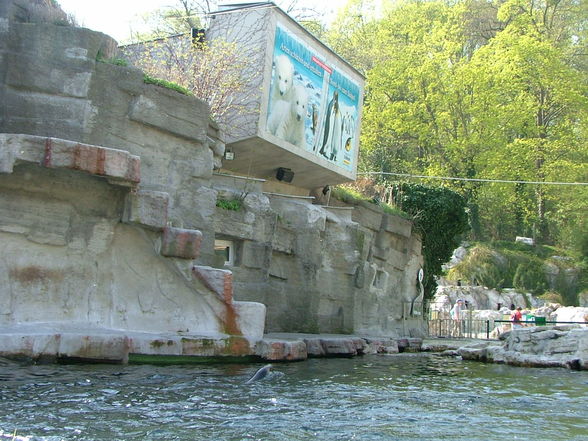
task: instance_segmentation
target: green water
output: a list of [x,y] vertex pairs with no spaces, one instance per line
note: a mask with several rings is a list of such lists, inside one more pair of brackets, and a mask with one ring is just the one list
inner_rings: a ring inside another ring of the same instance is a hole
[[262,365],[153,366],[149,365],[26,365],[0,360],[0,435],[0,439],[10,439],[15,429],[18,435],[33,440],[430,440],[446,439],[467,440],[588,440],[588,373],[558,369],[531,369],[471,362],[428,354],[401,354],[392,356],[367,356],[350,359],[313,359],[304,362],[277,364],[275,373],[263,380],[249,385],[242,384]]

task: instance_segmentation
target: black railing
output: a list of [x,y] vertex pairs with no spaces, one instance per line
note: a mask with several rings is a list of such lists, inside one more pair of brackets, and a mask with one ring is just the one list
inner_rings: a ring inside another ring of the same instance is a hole
[[[501,324],[508,324],[513,325],[513,320],[497,319],[490,319],[484,320],[471,318],[471,313],[468,312],[469,317],[458,319],[431,317],[434,314],[429,314],[428,321],[428,329],[430,337],[467,338],[490,339],[493,332],[498,329],[496,337],[502,332],[510,331],[513,327],[505,327]],[[557,325],[576,324],[588,326],[588,322],[572,321],[555,321],[541,320],[545,317],[535,317],[535,320],[523,320],[514,323],[523,326],[534,326]]]

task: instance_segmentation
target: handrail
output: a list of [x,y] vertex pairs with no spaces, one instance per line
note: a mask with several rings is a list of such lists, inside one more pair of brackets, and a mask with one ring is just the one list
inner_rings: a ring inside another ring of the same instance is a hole
[[[581,324],[588,325],[588,322],[584,321],[580,322],[581,321],[542,321],[541,324]],[[537,322],[533,320],[524,320],[516,321],[516,322],[512,320],[492,320],[493,322],[506,323],[530,323],[537,324]],[[491,320],[486,320],[489,321]]]
[[[455,332],[458,338],[464,337],[469,334],[470,338],[481,338],[485,334],[485,339],[490,339],[491,332],[499,326],[496,325],[503,323],[539,326],[551,325],[581,325],[588,326],[588,322],[582,321],[555,321],[551,320],[547,321],[525,320],[521,320],[513,323],[512,319],[476,319],[467,316],[457,320],[450,318],[438,318],[432,319],[428,316],[427,321],[430,324],[429,331],[437,336],[447,336],[456,337]],[[540,319],[545,317],[535,317]],[[458,323],[462,325],[455,325]]]

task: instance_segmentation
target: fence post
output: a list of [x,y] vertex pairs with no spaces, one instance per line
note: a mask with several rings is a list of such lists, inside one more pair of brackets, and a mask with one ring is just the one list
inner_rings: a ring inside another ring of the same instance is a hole
[[489,339],[490,329],[490,320],[488,320],[490,319],[486,320],[486,339]]

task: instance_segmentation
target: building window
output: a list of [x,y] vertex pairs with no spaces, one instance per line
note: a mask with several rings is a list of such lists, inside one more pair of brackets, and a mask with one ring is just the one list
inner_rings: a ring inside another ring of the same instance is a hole
[[224,259],[224,266],[232,266],[234,263],[235,246],[233,241],[215,239],[215,243],[214,248],[215,254],[219,260]]

